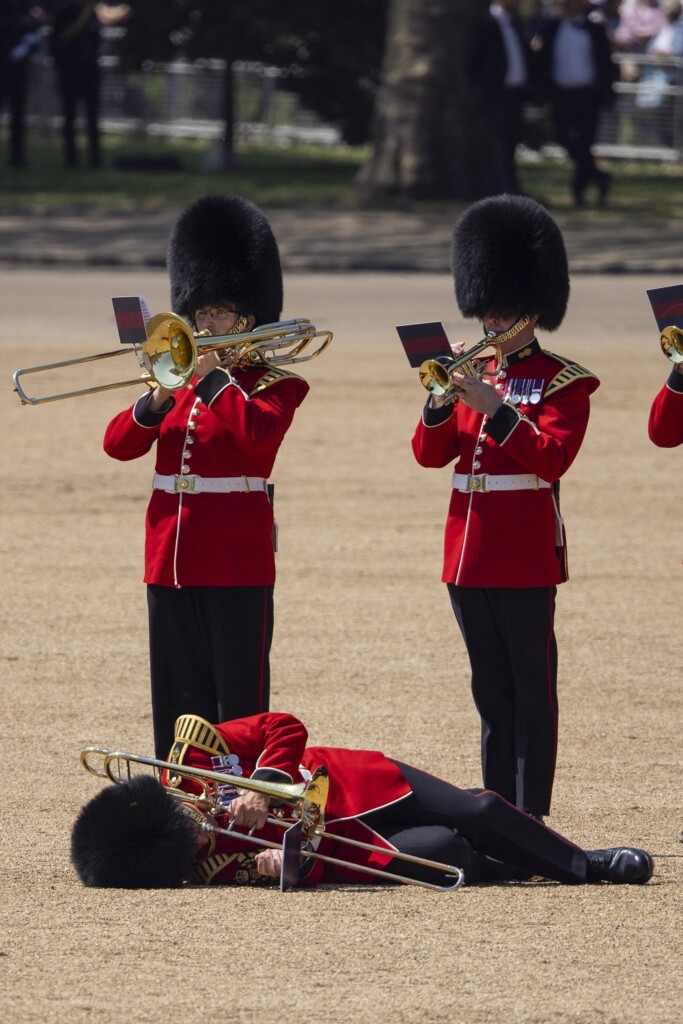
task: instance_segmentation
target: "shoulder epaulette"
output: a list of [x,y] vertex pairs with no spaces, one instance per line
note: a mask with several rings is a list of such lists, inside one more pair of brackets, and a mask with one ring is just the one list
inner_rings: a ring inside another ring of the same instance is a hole
[[[176,721],[174,742],[167,760],[173,764],[182,765],[189,745],[209,753],[214,754],[230,755],[230,750],[224,739],[210,723],[199,716],[188,714],[180,716]],[[177,787],[181,780],[180,776],[174,775],[169,777],[168,784],[172,787]]]
[[597,376],[577,363],[555,354],[544,350],[545,354],[550,356],[562,364],[562,369],[554,376],[545,389],[544,396],[546,398],[570,384],[579,379],[592,379],[597,380]]
[[270,367],[260,378],[249,393],[250,398],[268,388],[270,386],[284,379],[291,378],[301,380],[302,378],[296,374],[282,369],[279,367]]

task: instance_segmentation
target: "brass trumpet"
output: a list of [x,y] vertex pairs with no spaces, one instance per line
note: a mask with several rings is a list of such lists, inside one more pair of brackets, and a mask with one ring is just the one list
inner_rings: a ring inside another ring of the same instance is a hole
[[[151,318],[146,326],[147,340],[132,348],[144,373],[135,378],[39,397],[29,396],[23,388],[19,378],[25,375],[101,360],[129,353],[131,347],[17,370],[13,376],[14,387],[23,405],[34,405],[141,384],[158,385],[171,392],[186,387],[195,374],[198,357],[206,352],[224,350],[223,365],[229,369],[253,365],[278,366],[309,361],[322,353],[332,340],[332,331],[318,331],[308,319],[296,319],[267,324],[245,333],[194,337],[191,329],[182,318],[172,313],[160,313]],[[314,339],[320,339],[313,351],[304,352]]]
[[[89,773],[117,784],[131,781],[136,765],[151,769],[158,780],[165,770],[168,774],[167,792],[184,801],[193,803],[211,818],[224,814],[228,801],[221,795],[227,785],[243,790],[257,792],[291,808],[289,821],[280,806],[274,809],[274,815],[267,818],[268,823],[287,830],[283,843],[275,843],[248,833],[239,832],[231,827],[223,828],[208,821],[202,826],[205,831],[226,835],[233,839],[283,851],[283,878],[287,852],[287,840],[299,837],[303,840],[326,839],[431,868],[453,878],[453,884],[439,885],[409,878],[370,867],[358,865],[307,849],[299,848],[297,857],[316,859],[388,880],[444,892],[458,888],[466,881],[462,868],[437,862],[336,835],[324,829],[324,816],[329,784],[327,769],[319,767],[308,782],[288,784],[262,781],[191,766],[179,765],[154,758],[91,746],[81,750],[80,762]],[[196,782],[201,788],[201,794],[189,793],[179,787],[184,778]],[[287,886],[281,878],[281,889],[296,884],[290,866]]]
[[[462,390],[451,379],[451,373],[457,370],[468,376],[482,378],[496,373],[502,361],[500,346],[521,332],[530,323],[530,317],[526,315],[520,318],[506,331],[498,335],[491,331],[485,338],[457,357],[446,356],[425,360],[420,366],[418,372],[421,383],[430,393],[442,401],[456,399]],[[493,371],[485,371],[485,361],[480,364],[474,360],[480,353],[489,347],[493,347],[498,365]]]
[[661,346],[664,353],[673,363],[678,364],[683,363],[683,330],[676,326],[668,326],[663,329],[661,333],[660,340]]

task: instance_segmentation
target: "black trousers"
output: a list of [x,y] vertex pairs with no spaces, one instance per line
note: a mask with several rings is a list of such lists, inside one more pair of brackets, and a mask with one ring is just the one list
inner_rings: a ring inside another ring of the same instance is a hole
[[273,586],[217,587],[190,586],[178,589],[150,584],[147,589],[149,618],[150,659],[155,756],[165,760],[173,743],[175,719],[181,714],[192,713],[214,723],[264,712],[269,709],[270,685],[269,655],[273,630]]
[[600,182],[604,177],[604,173],[597,168],[593,155],[592,148],[596,137],[600,113],[600,93],[592,87],[571,89],[556,89],[553,95],[553,114],[558,142],[567,152],[574,165],[573,180],[573,189],[576,198],[580,198],[587,185],[591,182]]
[[[363,816],[363,820],[402,852],[460,867],[464,870],[467,883],[496,880],[525,879],[533,875],[568,883],[583,883],[586,879],[587,858],[584,851],[492,792],[483,790],[463,790],[406,764],[395,761],[412,791],[411,796],[391,807]],[[444,878],[430,868],[396,860],[387,865],[387,871],[407,877],[441,884]]]
[[76,141],[76,121],[79,102],[83,103],[88,144],[88,160],[91,168],[99,168],[101,164],[100,133],[99,128],[100,84],[100,72],[96,61],[75,63],[68,59],[61,59],[57,65],[57,78],[62,100],[64,121],[63,127],[64,152],[66,167],[75,168],[79,162]]
[[26,160],[25,137],[25,118],[28,84],[28,61],[12,62],[5,60],[0,63],[0,113],[6,101],[9,111],[9,145],[8,162],[11,167],[25,167]]
[[447,584],[452,606],[466,644],[472,671],[472,694],[481,718],[481,749],[484,786],[498,793],[511,803],[530,813],[544,815],[549,813],[556,760],[558,716],[557,691],[557,647],[554,632],[555,587],[511,588],[468,588]]
[[519,88],[501,88],[482,105],[483,115],[488,124],[490,144],[492,149],[492,167],[491,194],[505,193],[517,194],[521,191],[516,169],[516,149],[522,137],[523,90]]

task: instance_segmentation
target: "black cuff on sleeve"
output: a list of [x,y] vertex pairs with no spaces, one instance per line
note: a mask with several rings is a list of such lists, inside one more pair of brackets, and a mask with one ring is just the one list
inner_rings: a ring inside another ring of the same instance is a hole
[[430,404],[429,398],[423,410],[423,422],[428,427],[436,426],[447,421],[451,416],[454,408],[453,403],[434,408]]
[[150,410],[148,406],[153,392],[151,391],[139,398],[134,407],[133,413],[135,421],[144,427],[154,427],[159,425],[163,420],[165,416],[175,405],[175,399],[170,396],[158,411]]
[[204,404],[208,406],[222,390],[231,385],[231,379],[225,371],[218,367],[199,380],[194,389],[196,395]]
[[667,386],[673,391],[679,393],[683,393],[683,373],[678,372],[675,366],[674,366],[667,381]]
[[[255,769],[251,776],[253,780],[258,781],[280,783],[292,783],[292,778],[290,774],[281,770],[264,767]],[[235,784],[239,787],[239,781]]]
[[504,403],[489,420],[485,423],[484,430],[496,443],[501,444],[505,441],[511,432],[519,421],[519,417],[515,409]]

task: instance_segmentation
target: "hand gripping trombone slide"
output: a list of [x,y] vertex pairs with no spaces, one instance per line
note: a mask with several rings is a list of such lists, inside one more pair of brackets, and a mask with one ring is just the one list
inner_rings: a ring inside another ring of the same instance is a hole
[[[465,876],[461,868],[336,835],[324,829],[324,815],[329,785],[326,767],[319,767],[308,782],[292,784],[269,782],[188,766],[182,766],[154,758],[92,746],[82,750],[79,761],[89,773],[117,784],[128,782],[133,777],[133,766],[150,767],[158,779],[165,770],[168,774],[167,792],[179,799],[192,803],[205,814],[214,819],[224,813],[229,802],[221,797],[221,789],[228,783],[242,790],[257,792],[291,808],[289,821],[281,807],[276,807],[267,822],[286,830],[282,844],[248,834],[207,821],[201,826],[205,831],[225,835],[233,839],[283,851],[283,860],[280,888],[284,891],[297,883],[301,858],[316,859],[352,870],[377,876],[383,880],[415,885],[442,892],[452,891],[464,884]],[[441,885],[412,879],[385,871],[352,863],[305,848],[305,844],[316,839],[330,839],[336,842],[428,867],[451,877],[454,881]],[[177,788],[184,779],[196,782],[203,789],[200,795]]]

